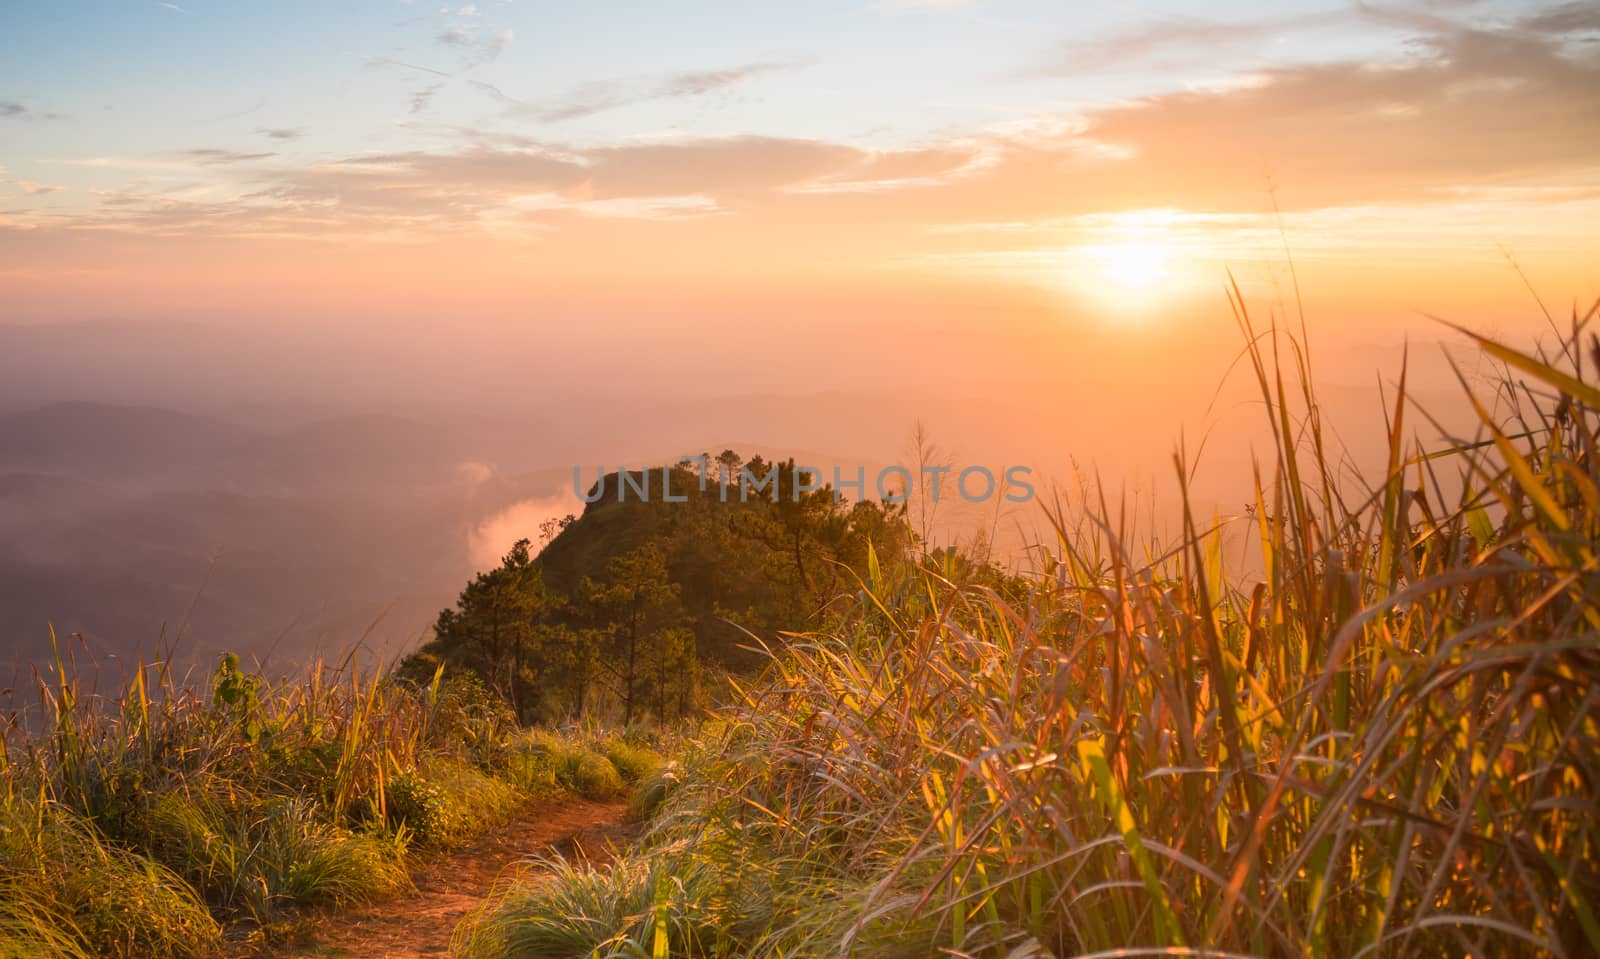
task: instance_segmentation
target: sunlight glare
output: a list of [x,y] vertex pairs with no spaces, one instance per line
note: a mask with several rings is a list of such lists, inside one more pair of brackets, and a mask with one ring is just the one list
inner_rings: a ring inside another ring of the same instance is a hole
[[1092,252],[1102,275],[1124,290],[1140,292],[1150,291],[1168,276],[1170,263],[1173,258],[1173,249],[1170,243],[1147,240],[1134,240],[1093,248]]

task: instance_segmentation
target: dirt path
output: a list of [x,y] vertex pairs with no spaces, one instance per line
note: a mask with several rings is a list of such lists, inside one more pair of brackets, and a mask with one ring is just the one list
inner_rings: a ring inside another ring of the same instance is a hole
[[622,844],[630,834],[623,803],[598,803],[575,799],[556,805],[534,805],[509,822],[462,849],[425,865],[414,877],[417,891],[367,907],[330,912],[318,917],[297,941],[266,952],[273,959],[421,959],[447,956],[451,933],[461,919],[474,910],[500,881],[517,875],[529,857],[553,854],[604,861],[609,844]]

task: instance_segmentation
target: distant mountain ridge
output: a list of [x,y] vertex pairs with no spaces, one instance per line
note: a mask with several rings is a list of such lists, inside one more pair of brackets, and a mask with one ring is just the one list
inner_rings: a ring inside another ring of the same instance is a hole
[[213,460],[251,435],[245,428],[202,416],[162,408],[70,401],[0,415],[0,470],[66,473],[88,477],[132,478],[163,474]]

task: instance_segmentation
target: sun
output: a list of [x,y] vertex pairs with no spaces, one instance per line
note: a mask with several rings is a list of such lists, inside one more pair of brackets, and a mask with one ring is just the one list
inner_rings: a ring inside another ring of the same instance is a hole
[[1168,275],[1174,252],[1171,244],[1156,240],[1130,240],[1093,248],[1090,252],[1098,265],[1101,275],[1124,290],[1132,292],[1147,292],[1156,288]]

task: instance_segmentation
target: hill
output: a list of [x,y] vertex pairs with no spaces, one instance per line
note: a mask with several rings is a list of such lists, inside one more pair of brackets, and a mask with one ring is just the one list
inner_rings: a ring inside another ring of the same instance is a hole
[[120,480],[164,476],[211,463],[251,434],[245,429],[208,418],[165,409],[86,402],[61,402],[30,410],[0,414],[0,449],[7,469],[113,478]]
[[407,662],[406,670],[422,678],[446,663],[475,672],[531,719],[615,710],[626,723],[649,711],[659,715],[687,713],[699,698],[699,678],[705,669],[740,671],[757,661],[751,645],[776,642],[784,632],[808,628],[840,596],[854,590],[875,556],[885,561],[905,555],[910,545],[901,507],[883,503],[847,502],[827,486],[799,493],[794,462],[768,463],[757,456],[745,464],[729,450],[706,478],[683,466],[606,474],[588,492],[585,510],[545,529],[543,549],[535,557],[530,541],[517,543],[497,568],[477,575],[435,625],[434,638]]

